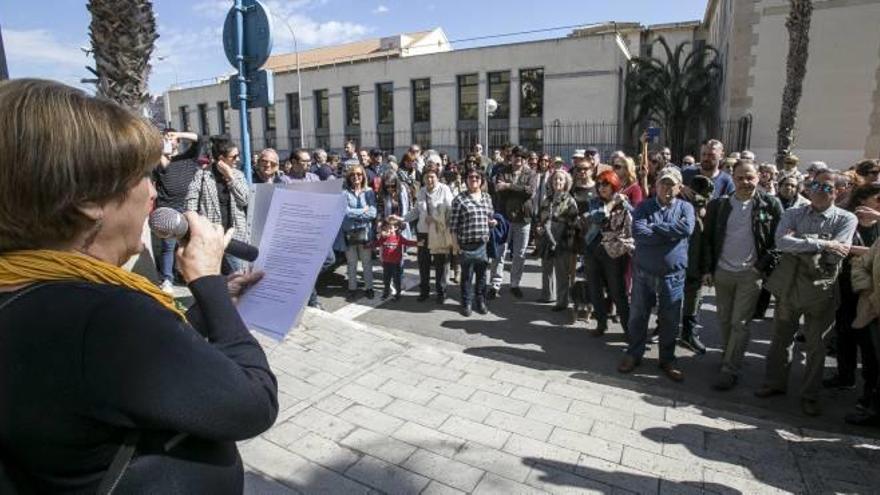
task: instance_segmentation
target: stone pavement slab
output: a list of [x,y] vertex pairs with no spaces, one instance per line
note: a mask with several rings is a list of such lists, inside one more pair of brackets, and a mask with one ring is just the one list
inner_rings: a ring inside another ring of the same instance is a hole
[[307,310],[300,326],[281,344],[259,336],[279,379],[284,406],[274,427],[259,437],[239,444],[247,470],[247,494],[444,494],[477,493],[506,494],[549,493],[655,494],[800,493],[873,493],[880,487],[880,442],[874,439],[788,426],[768,419],[765,411],[737,408],[736,413],[726,412],[722,402],[714,405],[685,396],[654,395],[650,389],[636,390],[604,377],[595,379],[578,370],[543,366],[524,360],[513,363],[463,354],[462,348],[446,342],[410,337],[322,312]]

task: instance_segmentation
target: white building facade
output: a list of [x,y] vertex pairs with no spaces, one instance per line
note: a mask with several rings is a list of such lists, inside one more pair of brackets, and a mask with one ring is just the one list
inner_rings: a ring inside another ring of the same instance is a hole
[[[341,149],[346,140],[400,154],[413,142],[461,157],[474,142],[487,142],[493,148],[509,142],[567,157],[573,149],[596,145],[605,152],[620,148],[632,151],[635,144],[624,142],[623,117],[626,59],[616,40],[620,34],[632,55],[663,55],[646,53],[655,37],[664,36],[672,47],[687,40],[717,47],[723,67],[716,132],[731,151],[750,147],[762,161],[774,161],[788,42],[785,21],[788,9],[786,0],[709,0],[703,20],[644,27],[637,23],[607,23],[576,30],[566,38],[453,50],[441,29],[301,52],[302,113],[298,107],[297,79],[293,53],[272,57],[267,65],[274,70],[274,106],[250,111],[253,150],[271,146],[284,152],[299,147]],[[810,53],[793,149],[803,163],[821,159],[838,168],[847,168],[860,158],[880,156],[880,25],[880,0],[816,0],[810,36]],[[169,90],[165,96],[169,124],[207,134],[238,134],[238,113],[228,111],[228,83],[218,82],[203,86]],[[500,108],[487,121],[484,102],[488,97],[497,100]]]

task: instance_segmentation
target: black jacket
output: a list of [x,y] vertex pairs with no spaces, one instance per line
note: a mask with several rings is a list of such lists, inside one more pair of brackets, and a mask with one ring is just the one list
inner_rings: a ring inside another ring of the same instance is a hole
[[[766,272],[775,264],[771,260],[775,258],[775,231],[783,213],[782,206],[778,199],[761,191],[757,191],[753,200],[754,204],[751,211],[752,223],[752,231],[754,239],[756,252],[756,267],[759,271]],[[729,196],[723,196],[709,202],[704,222],[703,245],[703,257],[702,269],[704,274],[715,272],[725,240],[727,223],[731,210]]]

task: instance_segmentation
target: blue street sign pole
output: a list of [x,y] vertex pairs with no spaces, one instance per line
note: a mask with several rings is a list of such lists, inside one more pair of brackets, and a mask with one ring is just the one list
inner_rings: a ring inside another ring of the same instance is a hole
[[244,8],[242,4],[242,0],[235,0],[236,43],[237,47],[236,52],[236,58],[238,67],[238,79],[239,93],[238,97],[240,104],[239,110],[241,134],[241,158],[243,165],[243,171],[248,184],[252,184],[252,171],[250,141],[247,115],[248,107],[247,109],[248,92],[246,75],[248,75],[245,58]]

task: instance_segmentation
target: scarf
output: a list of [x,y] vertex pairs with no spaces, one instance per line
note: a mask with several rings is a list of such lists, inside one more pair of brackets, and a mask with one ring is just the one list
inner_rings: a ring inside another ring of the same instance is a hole
[[175,313],[182,321],[186,321],[184,313],[172,296],[161,291],[158,287],[142,276],[124,270],[116,266],[79,253],[50,250],[24,250],[0,254],[0,285],[17,285],[43,281],[66,280],[80,280],[100,284],[114,285],[131,289],[147,295],[169,310]]

